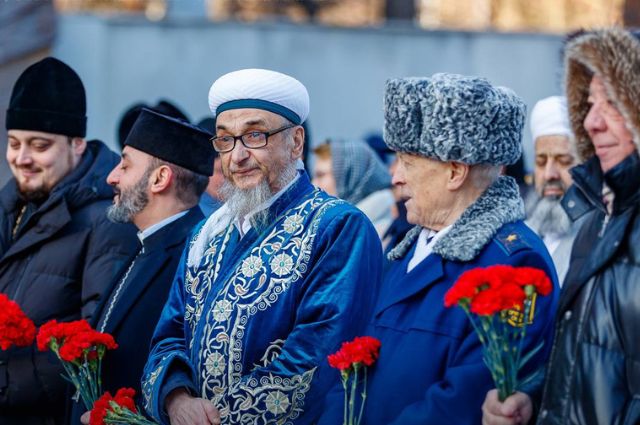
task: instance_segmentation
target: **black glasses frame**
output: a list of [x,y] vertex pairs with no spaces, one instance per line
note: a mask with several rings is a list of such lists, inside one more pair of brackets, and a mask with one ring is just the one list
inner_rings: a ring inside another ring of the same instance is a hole
[[[239,140],[245,148],[250,149],[258,149],[262,148],[266,146],[268,142],[268,138],[274,135],[291,128],[296,127],[296,125],[287,125],[277,129],[269,131],[253,131],[237,136],[229,135],[212,137],[210,140],[216,152],[221,153],[225,153],[233,151],[236,145],[236,142]],[[254,134],[256,133],[263,134],[265,138],[264,140],[264,144],[259,146],[248,146],[245,142],[243,138],[250,134]],[[222,139],[220,138],[232,137],[234,140],[232,145],[230,149],[220,150],[217,148],[215,143],[217,139]]]

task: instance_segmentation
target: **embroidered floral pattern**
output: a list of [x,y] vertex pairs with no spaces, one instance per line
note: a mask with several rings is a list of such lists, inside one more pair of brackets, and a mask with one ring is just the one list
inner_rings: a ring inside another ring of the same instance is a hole
[[274,273],[280,277],[284,276],[290,273],[294,265],[293,260],[290,255],[283,253],[275,256],[270,263],[271,268]]
[[240,258],[233,258],[234,269],[221,269],[232,226],[212,239],[199,264],[188,267],[185,273],[185,317],[186,343],[191,351],[188,361],[196,372],[196,383],[202,396],[212,401],[220,412],[223,424],[251,425],[273,423],[290,424],[304,412],[305,397],[310,389],[316,367],[294,374],[282,370],[271,364],[279,355],[287,335],[274,333],[274,341],[262,352],[262,348],[245,333],[252,316],[275,307],[293,285],[305,276],[309,267],[313,245],[323,213],[342,201],[327,198],[326,194],[316,190],[273,223],[270,232]]
[[263,265],[263,262],[261,258],[256,256],[251,256],[246,259],[242,261],[241,272],[246,277],[252,277],[259,272]]
[[283,227],[284,231],[290,234],[295,233],[302,225],[304,219],[301,215],[297,214],[292,215],[287,217],[284,222]]
[[219,322],[226,321],[230,317],[233,307],[230,301],[226,300],[221,300],[216,302],[213,311],[214,319]]
[[224,357],[218,353],[211,353],[208,357],[205,363],[206,369],[208,373],[215,377],[222,375],[224,373],[226,366]]
[[265,404],[268,411],[274,415],[278,415],[286,413],[290,405],[290,402],[287,396],[283,393],[279,391],[275,391],[273,392],[269,392],[265,400]]

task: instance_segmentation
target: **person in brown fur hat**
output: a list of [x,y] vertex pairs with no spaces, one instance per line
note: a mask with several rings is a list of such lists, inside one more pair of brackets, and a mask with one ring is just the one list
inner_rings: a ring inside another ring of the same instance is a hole
[[571,170],[574,184],[563,200],[563,205],[571,218],[586,217],[576,239],[556,318],[556,331],[539,410],[535,408],[540,391],[518,392],[500,404],[494,390],[488,393],[483,406],[483,424],[527,424],[537,412],[537,424],[640,424],[640,327],[636,325],[640,319],[640,160],[638,154],[640,139],[640,42],[637,35],[625,30],[615,28],[577,34],[568,41],[565,53],[567,95],[571,125],[575,136],[576,150],[584,163]]

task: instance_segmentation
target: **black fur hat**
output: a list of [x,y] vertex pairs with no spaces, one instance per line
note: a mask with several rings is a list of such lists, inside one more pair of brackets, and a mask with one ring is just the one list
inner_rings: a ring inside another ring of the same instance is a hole
[[86,133],[86,98],[83,84],[78,75],[73,69],[63,62],[50,56],[27,68],[20,76],[14,85],[9,105],[6,114],[6,129],[39,131],[73,137],[84,137]]

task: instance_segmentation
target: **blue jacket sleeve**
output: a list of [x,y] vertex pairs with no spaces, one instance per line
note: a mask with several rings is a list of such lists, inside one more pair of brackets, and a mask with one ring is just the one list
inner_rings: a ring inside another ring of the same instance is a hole
[[184,321],[184,282],[186,258],[189,249],[185,249],[175,275],[169,295],[151,342],[151,350],[143,373],[142,384],[144,407],[148,414],[157,421],[163,424],[169,424],[165,411],[165,398],[174,389],[184,387],[190,391],[195,392],[193,368],[189,360],[186,343]]

